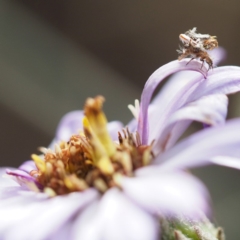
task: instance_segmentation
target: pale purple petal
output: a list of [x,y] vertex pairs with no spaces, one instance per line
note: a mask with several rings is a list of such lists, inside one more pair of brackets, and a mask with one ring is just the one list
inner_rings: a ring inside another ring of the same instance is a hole
[[81,239],[96,240],[103,240],[102,235],[103,230],[102,227],[102,223],[100,222],[98,212],[99,200],[95,200],[81,211],[81,212],[78,216],[73,223],[72,232],[70,238],[70,239],[75,240]]
[[105,224],[103,236],[103,240],[121,240],[125,239],[132,240],[140,240],[138,239],[147,240],[152,239],[150,240],[158,239],[158,235],[159,237],[157,222],[155,218],[125,197],[118,189],[112,189],[107,192],[103,197],[100,204],[99,213]]
[[231,157],[227,156],[216,156],[218,157],[213,157],[211,160],[212,163],[215,164],[219,165],[233,168],[238,169],[240,170],[240,158]]
[[159,168],[159,170],[163,171],[167,169],[186,168],[194,167],[208,164],[212,164],[211,159],[217,156],[227,156],[239,158],[240,156],[240,136],[239,132],[240,126],[240,119],[228,121],[225,125],[206,129],[194,134],[180,142],[172,148],[161,155],[157,157],[153,163],[160,166],[153,166],[153,168]]
[[126,126],[129,130],[131,132],[136,132],[137,130],[137,124],[138,124],[136,119],[134,117]]
[[[45,199],[40,201],[36,199],[30,203],[26,201],[26,203],[23,202],[15,203],[12,208],[9,207],[1,210],[0,223],[0,235],[6,237],[3,239],[18,239],[19,235],[23,239],[33,239],[40,240],[49,238],[56,233],[59,229],[64,228],[65,224],[70,221],[74,216],[80,212],[80,210],[90,203],[99,196],[96,190],[91,189],[81,193],[74,193],[64,196],[58,196],[51,199]],[[8,231],[9,228],[15,231]]]
[[119,121],[111,121],[113,122],[109,122],[107,126],[108,131],[113,141],[119,140],[118,139],[118,132],[120,132],[123,128],[124,127],[122,123]]
[[2,205],[2,200],[5,199],[9,199],[10,197],[14,197],[18,195],[19,192],[24,191],[28,191],[28,192],[30,191],[25,188],[24,188],[17,183],[17,182],[13,180],[11,179],[14,183],[15,182],[15,184],[13,187],[12,185],[0,187],[0,197],[1,203]]
[[158,225],[156,219],[148,213],[132,202],[117,189],[112,189],[105,193],[100,202],[99,205],[93,205],[84,216],[80,215],[80,220],[75,222],[75,234],[73,239],[103,240],[125,240],[123,239],[132,240],[149,240],[149,239],[153,240],[158,239],[159,233]]
[[174,112],[182,107],[186,104],[188,98],[186,97],[189,95],[197,88],[201,81],[206,81],[199,73],[193,72],[195,73],[192,77],[184,78],[184,76],[188,77],[185,71],[177,74],[176,75],[182,74],[182,77],[178,78],[173,77],[170,83],[171,89],[166,90],[165,87],[161,92],[161,98],[157,101],[150,105],[149,112],[149,142],[159,138],[165,126],[168,122],[169,118]]
[[30,160],[26,161],[21,165],[20,166],[18,169],[23,171],[27,173],[29,173],[33,170],[36,170],[37,169],[35,164],[34,161]]
[[13,180],[17,180],[15,181],[17,182],[22,186],[26,186],[27,188],[27,184],[30,182],[34,183],[37,187],[41,189],[42,188],[41,184],[40,184],[36,181],[35,177],[32,176],[26,172],[18,169],[13,170],[7,169],[6,168],[6,173],[11,176],[13,176]]
[[[7,238],[7,236],[14,228],[18,226],[27,227],[29,223],[31,223],[37,215],[34,215],[36,211],[32,211],[36,207],[40,206],[42,201],[46,199],[46,195],[29,191],[25,191],[20,187],[10,187],[2,190],[1,188],[0,194],[1,198],[0,211],[0,235],[2,239],[14,239],[12,238]],[[27,224],[23,221],[27,215],[31,215],[31,221]],[[8,192],[12,193],[14,189],[14,194],[7,194]],[[7,192],[2,193],[5,189]]]
[[56,141],[61,141],[59,140],[68,141],[70,137],[74,134],[78,134],[79,130],[82,130],[82,119],[84,115],[84,112],[82,111],[74,111],[67,113],[60,121],[60,122],[57,128],[56,135]]
[[214,66],[218,64],[224,60],[226,59],[227,54],[226,50],[222,47],[218,46],[220,47],[214,49],[210,51],[208,51],[209,54],[213,61],[213,64]]
[[[19,184],[14,181],[11,177],[6,174],[6,169],[8,168],[0,168],[0,192],[2,188],[9,187],[19,186]],[[13,168],[10,170],[14,170]]]
[[52,234],[50,238],[46,239],[47,240],[72,240],[70,236],[71,235],[73,222],[71,221],[66,222],[68,223],[64,223],[64,227],[63,227],[59,229],[53,234]]
[[208,75],[207,81],[202,81],[199,85],[188,97],[188,102],[194,101],[195,100],[205,95],[216,94],[214,93],[225,94],[231,94],[239,91],[240,89],[240,67],[230,66],[225,66],[223,67],[219,67],[210,72]]
[[228,99],[226,95],[220,94],[214,94],[212,95],[205,96],[181,108],[173,113],[159,138],[155,142],[155,153],[158,153],[164,151],[169,148],[168,142],[170,139],[170,137],[177,138],[172,134],[180,132],[173,131],[175,124],[180,121],[187,120],[193,120],[197,121],[211,125],[223,124],[225,121],[227,113]]
[[184,172],[178,172],[167,172],[159,174],[152,174],[150,175],[132,178],[124,178],[121,183],[124,192],[132,199],[138,204],[149,211],[153,214],[161,215],[182,214],[188,215],[194,217],[198,216],[199,211],[202,211],[208,214],[210,213],[209,204],[209,195],[205,187],[198,179],[191,175]]
[[173,126],[173,127],[171,131],[171,133],[168,140],[167,139],[166,149],[168,149],[172,147],[182,135],[186,130],[192,122],[191,120],[186,120],[178,122]]
[[[155,107],[154,111],[149,112],[149,142],[157,138],[161,135],[161,131],[165,128],[164,127],[172,113],[183,106],[187,103],[192,102],[188,98],[198,87],[201,82],[205,82],[200,73],[191,71],[183,71],[177,73],[173,75],[163,87],[159,94],[156,96],[151,104],[150,108],[154,106]],[[216,64],[221,60],[225,58],[227,52],[223,48],[219,47],[218,49],[214,49],[211,54]],[[210,70],[210,72],[214,72],[215,70]]]
[[211,95],[205,96],[189,104],[178,110],[171,116],[169,120],[168,125],[172,125],[179,121],[186,120],[193,120],[208,124],[208,125],[212,125],[223,124],[225,121],[227,113],[228,101],[228,99],[226,95],[220,94],[215,94]]
[[[185,85],[184,81],[188,81],[188,79],[193,79],[200,76],[201,78],[201,74],[197,72],[189,71],[182,71],[173,75],[162,88],[160,92],[156,95],[151,104],[156,105],[160,108],[161,108],[165,105],[160,103],[165,103],[166,100],[170,102],[171,101],[170,99],[176,95],[181,87]],[[214,60],[215,65],[226,58],[226,51],[223,47],[218,47],[209,52],[209,53]]]
[[141,137],[143,144],[147,144],[148,140],[148,107],[153,93],[156,88],[161,81],[168,76],[173,73],[183,70],[189,70],[196,71],[200,73],[206,78],[207,71],[205,67],[201,70],[201,63],[197,61],[193,61],[186,65],[187,64],[189,60],[185,59],[181,61],[176,60],[169,63],[163,66],[158,69],[151,75],[146,83],[142,94],[141,101],[140,113],[138,125],[138,131]]
[[[83,129],[82,122],[82,120],[84,116],[84,112],[82,111],[73,111],[68,113],[61,119],[61,120],[57,128],[56,135],[55,139],[53,141],[50,145],[50,148],[54,147],[55,143],[56,143],[62,140],[64,141],[68,141],[72,135],[77,134]],[[119,121],[113,121],[108,123],[107,127],[110,134],[113,140],[117,140],[118,138],[118,130],[119,132],[123,128],[123,124]]]

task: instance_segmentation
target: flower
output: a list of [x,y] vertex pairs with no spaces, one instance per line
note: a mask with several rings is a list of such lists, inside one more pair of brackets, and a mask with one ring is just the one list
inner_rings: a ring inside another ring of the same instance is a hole
[[[188,59],[181,61],[173,61],[161,67],[150,76],[143,90],[140,106],[137,101],[135,105],[130,107],[136,117],[125,130],[116,134],[123,127],[119,121],[108,124],[105,116],[102,110],[103,98],[99,96],[87,100],[83,112],[73,112],[64,117],[57,130],[56,137],[51,145],[55,145],[55,150],[42,148],[44,156],[32,155],[34,161],[27,161],[17,169],[8,169],[6,173],[17,181],[16,183],[7,178],[2,178],[0,182],[0,235],[2,239],[61,239],[106,239],[158,239],[160,234],[159,217],[183,213],[194,218],[202,211],[208,214],[210,210],[208,205],[209,195],[203,184],[184,169],[214,163],[229,165],[226,161],[220,159],[228,157],[233,160],[240,156],[238,148],[240,138],[235,129],[240,127],[240,120],[230,121],[225,124],[228,103],[226,95],[240,90],[240,67],[219,67],[208,73],[206,68],[201,69],[201,63],[194,61],[187,65]],[[205,129],[176,144],[175,143],[193,119],[216,127]],[[167,85],[161,94],[150,104],[153,92],[159,83],[167,76],[183,70],[188,72],[178,73]],[[186,70],[197,71],[193,75]],[[76,127],[83,131],[76,133]]]

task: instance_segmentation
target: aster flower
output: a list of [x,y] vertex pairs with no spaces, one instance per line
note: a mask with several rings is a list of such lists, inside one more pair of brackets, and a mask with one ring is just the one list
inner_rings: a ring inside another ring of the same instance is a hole
[[[240,137],[235,130],[240,127],[240,120],[231,121],[224,125],[228,103],[226,95],[240,90],[240,67],[220,67],[209,72],[196,60],[187,65],[188,59],[181,61],[173,61],[161,67],[150,76],[143,90],[140,105],[130,106],[135,118],[123,131],[121,122],[113,122],[108,124],[102,109],[103,97],[90,98],[86,102],[83,112],[74,112],[69,114],[60,122],[55,139],[51,145],[56,149],[41,149],[44,156],[32,155],[34,161],[27,161],[17,169],[6,169],[7,174],[14,179],[17,183],[6,177],[0,180],[0,235],[2,239],[87,239],[92,240],[107,239],[158,239],[160,235],[159,218],[164,217],[170,217],[176,214],[182,214],[195,218],[199,216],[199,210],[207,214],[211,211],[208,204],[209,195],[203,184],[192,175],[184,171],[185,169],[211,163],[222,157],[236,158],[240,156],[239,146]],[[176,144],[176,142],[192,120],[199,121],[216,127],[203,130]],[[175,76],[167,85],[161,94],[150,104],[153,92],[159,83],[169,75],[183,70],[188,72]],[[195,74],[189,73],[188,70],[197,72]],[[76,129],[81,130],[77,134]],[[224,165],[228,165],[224,160]]]

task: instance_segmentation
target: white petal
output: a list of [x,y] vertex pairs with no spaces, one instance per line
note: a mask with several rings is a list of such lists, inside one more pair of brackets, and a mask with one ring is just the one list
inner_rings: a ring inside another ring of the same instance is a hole
[[83,209],[74,222],[73,225],[72,233],[70,239],[75,240],[83,239],[92,240],[102,240],[102,226],[98,216],[98,208],[99,200],[95,200],[85,208]]
[[[170,169],[189,168],[208,164],[212,164],[211,159],[218,156],[226,156],[240,158],[240,135],[238,130],[240,129],[240,118],[235,120],[228,121],[225,125],[212,128],[204,129],[204,130],[194,134],[180,142],[178,144],[155,159],[154,164],[158,165],[162,172],[163,170]],[[158,168],[157,165],[153,167]]]
[[122,130],[124,126],[123,125],[120,121],[111,121],[113,122],[109,122],[107,125],[107,128],[110,135],[113,141],[114,139],[114,141],[118,140],[118,132]]
[[199,210],[205,212],[207,215],[209,212],[209,207],[208,205],[209,195],[206,189],[202,183],[196,178],[191,175],[184,172],[172,172],[162,173],[157,175],[153,172],[149,172],[148,176],[131,178],[124,178],[121,185],[125,193],[132,199],[143,207],[148,210],[152,213],[160,215],[165,214],[169,215],[174,214],[183,214],[191,216],[196,217],[198,216]]
[[99,205],[96,204],[83,213],[86,216],[81,215],[79,222],[76,223],[75,230],[75,235],[74,240],[80,239],[97,240],[151,240],[157,240],[159,235],[158,222],[152,215],[148,213],[143,210],[138,206],[125,197],[122,192],[117,189],[112,189],[105,193],[100,202]]
[[215,164],[219,165],[233,168],[238,169],[240,170],[240,158],[231,157],[227,156],[219,156],[215,157],[212,157],[210,161],[214,164]]
[[[184,106],[188,100],[187,96],[191,94],[198,86],[202,81],[206,81],[201,74],[194,72],[183,71],[175,75],[171,79],[156,98],[150,106],[149,115],[149,143],[153,140],[158,138],[161,134],[171,115],[177,110]],[[151,108],[155,108],[152,111]]]
[[101,202],[99,213],[101,217],[105,223],[104,234],[103,239],[108,240],[126,240],[124,239],[133,240],[140,240],[158,239],[158,233],[157,220],[152,216],[146,212],[142,210],[139,206],[135,204],[128,199],[117,189],[113,189],[105,194]]
[[156,154],[160,151],[164,151],[169,148],[168,141],[170,140],[170,136],[174,138],[173,134],[180,133],[172,131],[175,124],[180,121],[187,120],[193,120],[201,122],[206,124],[211,125],[223,124],[225,121],[227,113],[228,99],[226,95],[220,94],[212,94],[214,95],[205,96],[201,98],[196,101],[189,104],[173,113],[166,125],[162,133],[158,139],[156,139],[155,144]]
[[79,130],[82,130],[82,119],[84,115],[83,111],[72,111],[63,116],[57,128],[56,135],[56,142],[60,141],[61,140],[68,141],[70,137],[74,134],[78,134]]
[[37,168],[34,162],[35,161],[29,160],[27,161],[26,161],[22,164],[20,165],[18,169],[22,170],[28,173],[29,173],[33,170],[36,170]]
[[[84,116],[84,112],[82,111],[74,111],[67,113],[61,120],[57,128],[56,134],[56,138],[54,140],[50,145],[50,149],[56,143],[57,143],[61,140],[68,141],[71,136],[79,133],[79,131],[83,129],[82,122],[82,120]],[[118,137],[117,133],[123,128],[123,124],[119,121],[113,121],[108,123],[108,130],[113,140],[116,140]]]
[[213,94],[216,93],[227,94],[231,94],[237,92],[239,92],[240,88],[240,67],[230,66],[225,66],[223,67],[219,67],[215,69],[211,72],[209,74],[206,81],[202,81],[200,85],[188,96],[188,101],[193,101],[205,95]]
[[64,228],[64,224],[71,220],[72,217],[80,211],[80,209],[84,207],[97,197],[97,192],[91,189],[81,193],[74,193],[64,196],[58,196],[51,199],[41,199],[34,198],[30,201],[26,196],[21,198],[18,197],[10,199],[6,199],[6,201],[12,201],[11,205],[7,204],[4,205],[4,209],[1,205],[0,210],[1,213],[0,218],[0,235],[5,237],[5,239],[19,239],[30,240],[32,239],[43,240],[48,238],[61,228]]
[[193,102],[178,110],[173,114],[169,120],[168,125],[172,125],[178,121],[185,120],[194,120],[202,122],[211,125],[221,124],[225,122],[225,120],[227,113],[228,99],[226,95],[220,94],[215,94],[211,95],[205,96]]
[[137,121],[134,117],[126,126],[129,130],[131,132],[136,132],[137,130]]
[[19,184],[14,181],[11,177],[6,174],[6,169],[16,170],[13,168],[0,168],[0,189],[4,187],[17,186],[19,186]]
[[168,149],[175,145],[175,144],[177,141],[182,135],[186,130],[188,128],[192,121],[190,120],[182,120],[184,121],[177,122],[173,127],[171,130],[171,133],[168,140],[166,145],[166,149]]

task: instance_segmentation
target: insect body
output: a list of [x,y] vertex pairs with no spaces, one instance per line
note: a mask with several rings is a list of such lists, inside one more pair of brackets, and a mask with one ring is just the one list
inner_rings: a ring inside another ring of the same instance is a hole
[[218,47],[218,43],[216,39],[216,36],[211,36],[208,34],[204,34],[196,33],[196,28],[191,29],[193,30],[189,30],[184,34],[180,34],[179,37],[183,44],[182,48],[180,45],[180,50],[177,50],[178,53],[181,54],[178,59],[178,60],[182,60],[182,59],[187,57],[191,57],[191,59],[188,63],[194,59],[199,58],[201,62],[202,60],[202,67],[205,61],[208,64],[209,68],[213,68],[213,62],[207,51],[215,48]]

